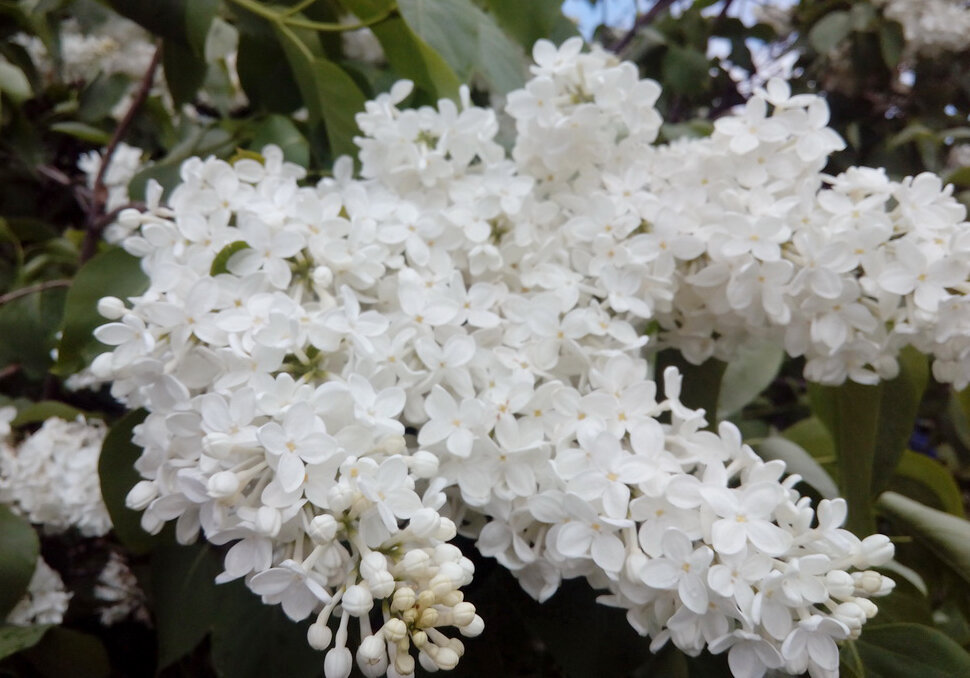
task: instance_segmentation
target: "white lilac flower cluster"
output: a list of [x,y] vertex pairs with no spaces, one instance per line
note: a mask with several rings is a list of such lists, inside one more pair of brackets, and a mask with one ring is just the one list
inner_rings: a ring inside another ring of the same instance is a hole
[[146,605],[146,597],[136,577],[129,567],[123,556],[113,550],[99,576],[93,591],[94,597],[103,603],[100,607],[99,614],[101,623],[105,626],[111,626],[128,618],[146,624],[150,622],[150,614]]
[[[109,212],[130,204],[129,185],[136,173],[144,167],[142,160],[144,150],[121,142],[114,149],[110,162],[102,180],[107,192],[105,210]],[[79,156],[77,166],[85,175],[88,188],[93,189],[102,165],[105,148],[100,151],[89,151]],[[105,235],[109,242],[115,242],[127,234],[119,231],[117,224],[112,224]]]
[[[838,640],[856,636],[892,582],[870,569],[893,555],[887,537],[859,539],[843,529],[844,501],[824,502],[814,511],[779,463],[758,460],[730,424],[705,432],[703,414],[679,403],[680,375],[668,370],[660,400],[642,352],[648,321],[659,321],[667,341],[700,358],[787,323],[802,323],[788,349],[837,362],[875,328],[837,310],[861,285],[839,257],[847,240],[897,222],[944,230],[953,214],[948,197],[926,189],[925,179],[894,185],[865,170],[823,186],[818,171],[839,139],[825,127],[825,104],[813,97],[789,98],[780,83],[720,124],[713,139],[653,147],[662,120],[654,107],[660,88],[606,53],[569,40],[560,49],[545,41],[535,45],[534,79],[508,99],[519,132],[511,158],[493,141],[498,127],[494,111],[443,99],[436,108],[401,109],[411,85],[401,82],[358,115],[361,179],[353,178],[350,160],[337,161],[333,176],[313,185],[272,146],[258,160],[189,159],[181,168],[182,182],[162,205],[160,187],[151,188],[146,212],[122,212],[126,250],[140,258],[151,285],[140,298],[103,298],[98,309],[110,321],[95,336],[114,348],[91,365],[123,403],[149,412],[135,432],[142,481],[127,496],[150,532],[175,519],[178,539],[229,544],[219,582],[243,577],[252,590],[296,620],[316,614],[307,640],[326,653],[327,678],[346,677],[353,667],[347,627],[360,625],[356,662],[365,675],[409,676],[416,664],[447,670],[458,662],[464,646],[440,627],[476,636],[484,623],[459,589],[472,579],[472,565],[449,541],[460,528],[514,572],[532,596],[547,599],[563,578],[583,576],[609,592],[605,602],[626,608],[635,629],[688,651],[727,651],[735,676],[760,676],[769,668],[835,675]],[[898,291],[894,304],[915,317],[923,308]],[[885,271],[902,259],[895,246],[882,255]]]
[[6,440],[0,446],[0,502],[52,534],[74,527],[84,536],[103,536],[111,530],[112,523],[101,496],[98,472],[98,462],[106,427],[97,419],[69,421],[54,417],[46,420],[41,428],[18,444]]
[[25,626],[49,624],[57,625],[61,623],[73,594],[66,591],[60,575],[47,564],[42,558],[38,557],[34,571],[25,594],[6,617],[5,623],[17,626]]
[[918,55],[932,57],[944,52],[957,52],[965,50],[970,46],[970,10],[962,0],[921,0],[917,3],[910,0],[877,0],[876,4],[884,6],[884,15],[902,25],[907,50]]

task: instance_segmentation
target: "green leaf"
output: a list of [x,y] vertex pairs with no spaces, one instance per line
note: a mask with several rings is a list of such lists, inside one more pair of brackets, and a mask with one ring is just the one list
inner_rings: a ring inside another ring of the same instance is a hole
[[902,27],[897,22],[886,21],[880,24],[879,31],[879,41],[880,51],[884,61],[888,68],[895,69],[899,64],[905,44]]
[[457,100],[460,80],[442,56],[435,51],[416,35],[401,18],[394,17],[371,28],[380,42],[387,58],[388,62],[400,77],[410,79],[427,92],[435,99],[446,98]]
[[398,4],[401,14],[412,30],[432,47],[446,60],[460,80],[468,83],[476,73],[482,75],[492,89],[502,93],[521,87],[524,83],[525,61],[519,46],[511,41],[495,23],[491,17],[480,10],[469,0],[452,0],[446,3],[435,0],[400,0]]
[[228,273],[228,262],[233,255],[238,252],[250,248],[249,244],[245,241],[235,241],[223,247],[213,260],[210,269],[210,276]]
[[0,307],[0,365],[17,363],[30,379],[43,379],[52,363],[51,352],[55,345],[55,336],[64,311],[67,293],[64,287],[31,294],[15,299]]
[[902,623],[864,629],[861,639],[845,644],[853,646],[864,669],[864,678],[911,678],[915,676],[922,678],[953,678],[970,675],[970,655],[943,633],[925,625]]
[[142,0],[107,0],[108,4],[120,14],[137,23],[153,34],[168,39],[176,40],[185,45],[190,44],[187,33],[186,12],[186,6],[200,0],[153,0],[149,2]]
[[220,4],[219,0],[191,0],[185,4],[185,27],[188,44],[197,56],[204,57],[206,41],[210,27],[217,14]]
[[62,337],[58,346],[58,360],[54,372],[62,376],[73,374],[89,364],[93,357],[109,349],[93,337],[93,330],[107,321],[97,313],[97,303],[102,297],[111,296],[122,298],[139,295],[147,289],[148,281],[141,269],[139,260],[118,247],[114,247],[98,254],[87,262],[78,272],[67,295],[61,328]]
[[37,644],[51,627],[48,623],[47,625],[24,626],[0,626],[0,660]]
[[812,456],[797,444],[781,436],[771,436],[754,445],[755,450],[765,460],[779,459],[785,462],[789,473],[800,475],[804,481],[810,485],[824,498],[833,499],[839,496],[838,489],[833,479]]
[[711,66],[709,61],[705,54],[695,49],[687,48],[674,44],[669,44],[663,57],[661,65],[663,84],[664,88],[683,95],[694,96],[701,94],[708,86],[710,81],[709,70]]
[[216,675],[222,678],[317,678],[321,671],[323,655],[309,647],[306,640],[307,623],[295,623],[286,618],[279,606],[267,606],[238,580],[219,587],[219,606],[211,639],[211,659]]
[[73,421],[79,416],[88,416],[86,412],[62,402],[48,400],[33,403],[25,408],[19,409],[11,425],[17,427],[29,424],[42,422],[54,416],[68,421]]
[[970,584],[970,522],[947,513],[934,509],[894,492],[885,492],[880,497],[877,504],[882,513],[904,528],[917,539],[924,544],[944,563]]
[[194,101],[196,94],[205,80],[207,69],[207,65],[201,53],[197,53],[190,47],[172,40],[164,41],[162,56],[162,65],[169,90],[177,107]]
[[905,350],[899,355],[900,373],[895,379],[873,386],[848,381],[837,387],[811,385],[809,389],[813,412],[821,420],[832,435],[838,460],[840,489],[849,506],[847,527],[862,537],[875,531],[870,501],[886,487],[907,446],[928,377],[926,357],[913,350]]
[[131,79],[121,73],[116,73],[109,76],[100,75],[81,92],[77,117],[82,121],[90,124],[99,122],[110,116],[112,110],[131,86]]
[[822,464],[835,460],[836,454],[834,442],[830,433],[821,420],[816,417],[809,417],[794,424],[781,433],[783,437],[798,445],[805,450],[817,461]]
[[142,477],[133,466],[143,451],[132,442],[132,434],[135,427],[143,421],[147,413],[143,410],[136,410],[128,413],[110,429],[102,445],[98,469],[102,496],[112,521],[115,535],[128,549],[135,553],[144,553],[150,551],[159,541],[158,537],[147,533],[141,528],[140,513],[127,508],[125,501],[127,494]]
[[808,39],[812,47],[820,54],[825,54],[831,51],[849,35],[852,29],[852,20],[848,11],[832,11],[826,15],[813,26],[809,32]]
[[485,0],[485,4],[503,30],[507,32],[527,50],[531,50],[535,42],[540,39],[548,39],[558,44],[570,37],[578,35],[576,25],[563,15],[561,0],[530,0],[527,11],[523,10],[522,0]]
[[292,120],[284,116],[275,114],[269,116],[256,127],[253,138],[249,145],[254,151],[260,151],[265,145],[272,144],[279,146],[283,152],[285,159],[304,167],[308,166],[310,162],[310,152],[309,143]]
[[20,600],[27,589],[34,571],[39,553],[39,540],[32,526],[24,519],[16,515],[7,506],[0,506],[0,619],[4,619]]
[[952,475],[943,464],[925,455],[906,449],[896,469],[896,476],[917,482],[931,491],[945,511],[961,518],[965,517],[961,492]]
[[76,121],[65,121],[50,125],[50,129],[55,132],[68,135],[83,141],[101,145],[106,145],[110,142],[111,135],[107,132],[101,129],[85,123]]
[[870,620],[864,630],[864,635],[872,628],[889,624],[907,622],[923,624],[933,626],[933,613],[930,607],[930,603],[926,595],[911,582],[897,572],[886,569],[881,572],[895,581],[895,587],[889,595],[878,598],[874,600],[878,607],[878,613],[876,617]]
[[257,110],[281,113],[290,113],[302,105],[300,91],[292,71],[288,65],[286,56],[278,40],[263,35],[240,32],[237,62],[237,70],[242,88],[253,106]]
[[12,101],[19,104],[33,96],[33,92],[29,82],[26,76],[20,68],[9,62],[6,59],[0,58],[0,91],[8,95]]
[[205,638],[220,613],[215,578],[222,569],[219,558],[208,544],[196,544],[191,546],[167,545],[156,549],[151,556],[151,582],[154,602],[155,621],[158,638],[158,669],[163,669],[190,652]]
[[63,627],[52,627],[36,645],[24,652],[22,656],[32,665],[37,675],[44,678],[105,678],[112,672],[107,652],[101,642],[96,636],[76,631]]
[[765,390],[773,382],[782,364],[785,354],[783,347],[772,342],[744,349],[726,366],[719,390],[717,419],[724,419],[739,412]]
[[281,43],[303,97],[312,123],[324,122],[332,155],[356,155],[356,147],[353,140],[360,132],[355,119],[357,113],[363,111],[366,98],[352,78],[338,66],[319,54],[319,42],[314,47],[301,39],[297,33],[280,29],[279,34]]

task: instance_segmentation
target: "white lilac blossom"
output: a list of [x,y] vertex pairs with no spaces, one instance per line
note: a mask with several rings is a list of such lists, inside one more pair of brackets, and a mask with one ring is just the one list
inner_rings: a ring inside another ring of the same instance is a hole
[[885,16],[897,22],[902,26],[908,52],[931,57],[936,56],[943,52],[958,52],[970,48],[970,12],[965,3],[958,0],[922,0],[915,2],[908,0],[878,0],[875,4],[882,5]]
[[18,444],[6,443],[0,446],[0,504],[9,505],[13,510],[53,534],[75,527],[83,536],[104,536],[111,528],[111,521],[101,496],[98,463],[106,428],[98,419],[86,420],[80,417],[74,422],[54,417],[45,421],[41,428]]
[[[855,169],[835,178],[818,173],[841,140],[828,128],[825,102],[773,82],[739,113],[723,120],[712,138],[657,146],[659,87],[610,55],[571,39],[561,47],[537,43],[533,80],[507,100],[518,131],[511,157],[495,142],[496,112],[472,106],[468,96],[415,110],[398,109],[412,87],[402,81],[358,115],[361,179],[345,157],[316,185],[272,146],[257,160],[190,159],[181,166],[181,183],[161,205],[157,186],[146,210],[122,212],[126,250],[140,258],[151,285],[141,297],[102,300],[98,339],[113,347],[91,365],[123,403],[149,411],[133,438],[144,449],[135,466],[143,478],[127,496],[151,533],[174,519],[178,539],[229,545],[219,582],[238,578],[293,619],[314,618],[307,642],[324,652],[327,678],[348,675],[354,660],[366,675],[411,676],[415,665],[450,670],[464,651],[458,635],[477,636],[484,624],[460,589],[472,579],[472,564],[449,541],[460,528],[518,577],[526,591],[542,601],[567,577],[585,577],[658,648],[669,641],[686,652],[725,651],[736,676],[760,676],[769,668],[831,676],[835,642],[857,635],[893,582],[870,569],[891,559],[893,546],[879,534],[861,540],[842,528],[847,505],[835,499],[813,509],[781,462],[760,461],[730,423],[705,431],[704,414],[680,403],[680,375],[670,369],[660,395],[642,352],[651,320],[662,328],[657,344],[674,345],[696,361],[769,336],[808,360],[807,375],[828,383],[888,375],[904,342],[943,355],[955,383],[970,373],[961,320],[941,329],[942,310],[960,302],[961,209],[931,175],[894,183],[877,170]],[[359,626],[360,645],[348,647],[350,623]]]
[[[142,149],[120,142],[114,149],[110,162],[103,178],[103,183],[108,192],[105,207],[107,212],[126,206],[130,201],[128,187],[133,177],[143,166],[142,159],[143,153]],[[88,187],[93,189],[102,165],[104,150],[100,151],[91,151],[81,154],[78,159],[78,168],[85,174]],[[109,241],[118,240],[117,235]],[[114,231],[109,231],[109,237],[118,229]]]
[[110,626],[127,619],[132,619],[145,624],[150,623],[150,614],[146,605],[146,596],[124,558],[113,550],[99,576],[93,591],[95,598],[102,602],[99,611],[99,617],[103,625]]
[[38,557],[34,571],[25,594],[7,616],[5,623],[17,626],[24,626],[50,624],[57,625],[61,623],[73,593],[66,591],[60,575],[46,564],[42,557]]

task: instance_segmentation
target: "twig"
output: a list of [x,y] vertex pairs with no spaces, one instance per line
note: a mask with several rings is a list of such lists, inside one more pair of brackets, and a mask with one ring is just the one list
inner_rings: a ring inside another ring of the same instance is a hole
[[61,287],[70,287],[72,281],[68,279],[56,279],[43,282],[17,289],[0,296],[0,307],[14,300],[39,292]]
[[79,260],[82,264],[94,255],[103,230],[106,225],[101,218],[103,215],[108,193],[104,180],[115,150],[130,127],[138,110],[147,98],[152,86],[162,52],[162,47],[159,41],[151,61],[143,77],[130,106],[115,130],[104,153],[99,170],[94,181],[92,202],[88,214],[88,222]]
[[653,22],[658,16],[669,8],[677,0],[656,0],[653,6],[636,20],[633,26],[630,30],[621,40],[611,47],[611,51],[618,54],[623,52],[629,45],[639,30]]

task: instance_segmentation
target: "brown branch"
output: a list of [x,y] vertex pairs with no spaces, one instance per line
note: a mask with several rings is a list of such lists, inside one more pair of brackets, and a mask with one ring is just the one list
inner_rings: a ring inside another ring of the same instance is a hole
[[80,258],[82,264],[94,255],[103,230],[106,225],[102,219],[108,195],[104,180],[115,150],[130,127],[139,109],[147,98],[152,86],[162,53],[162,46],[159,41],[152,59],[141,81],[138,89],[127,111],[115,130],[105,150],[93,187],[93,199],[87,215],[87,225]]
[[677,0],[656,0],[653,6],[636,20],[633,26],[621,40],[610,47],[611,51],[618,54],[623,52],[629,45],[639,30],[653,22],[656,18],[670,7]]
[[51,289],[63,287],[70,287],[72,281],[68,279],[55,279],[17,289],[0,296],[0,307],[12,301],[38,292],[42,292]]

